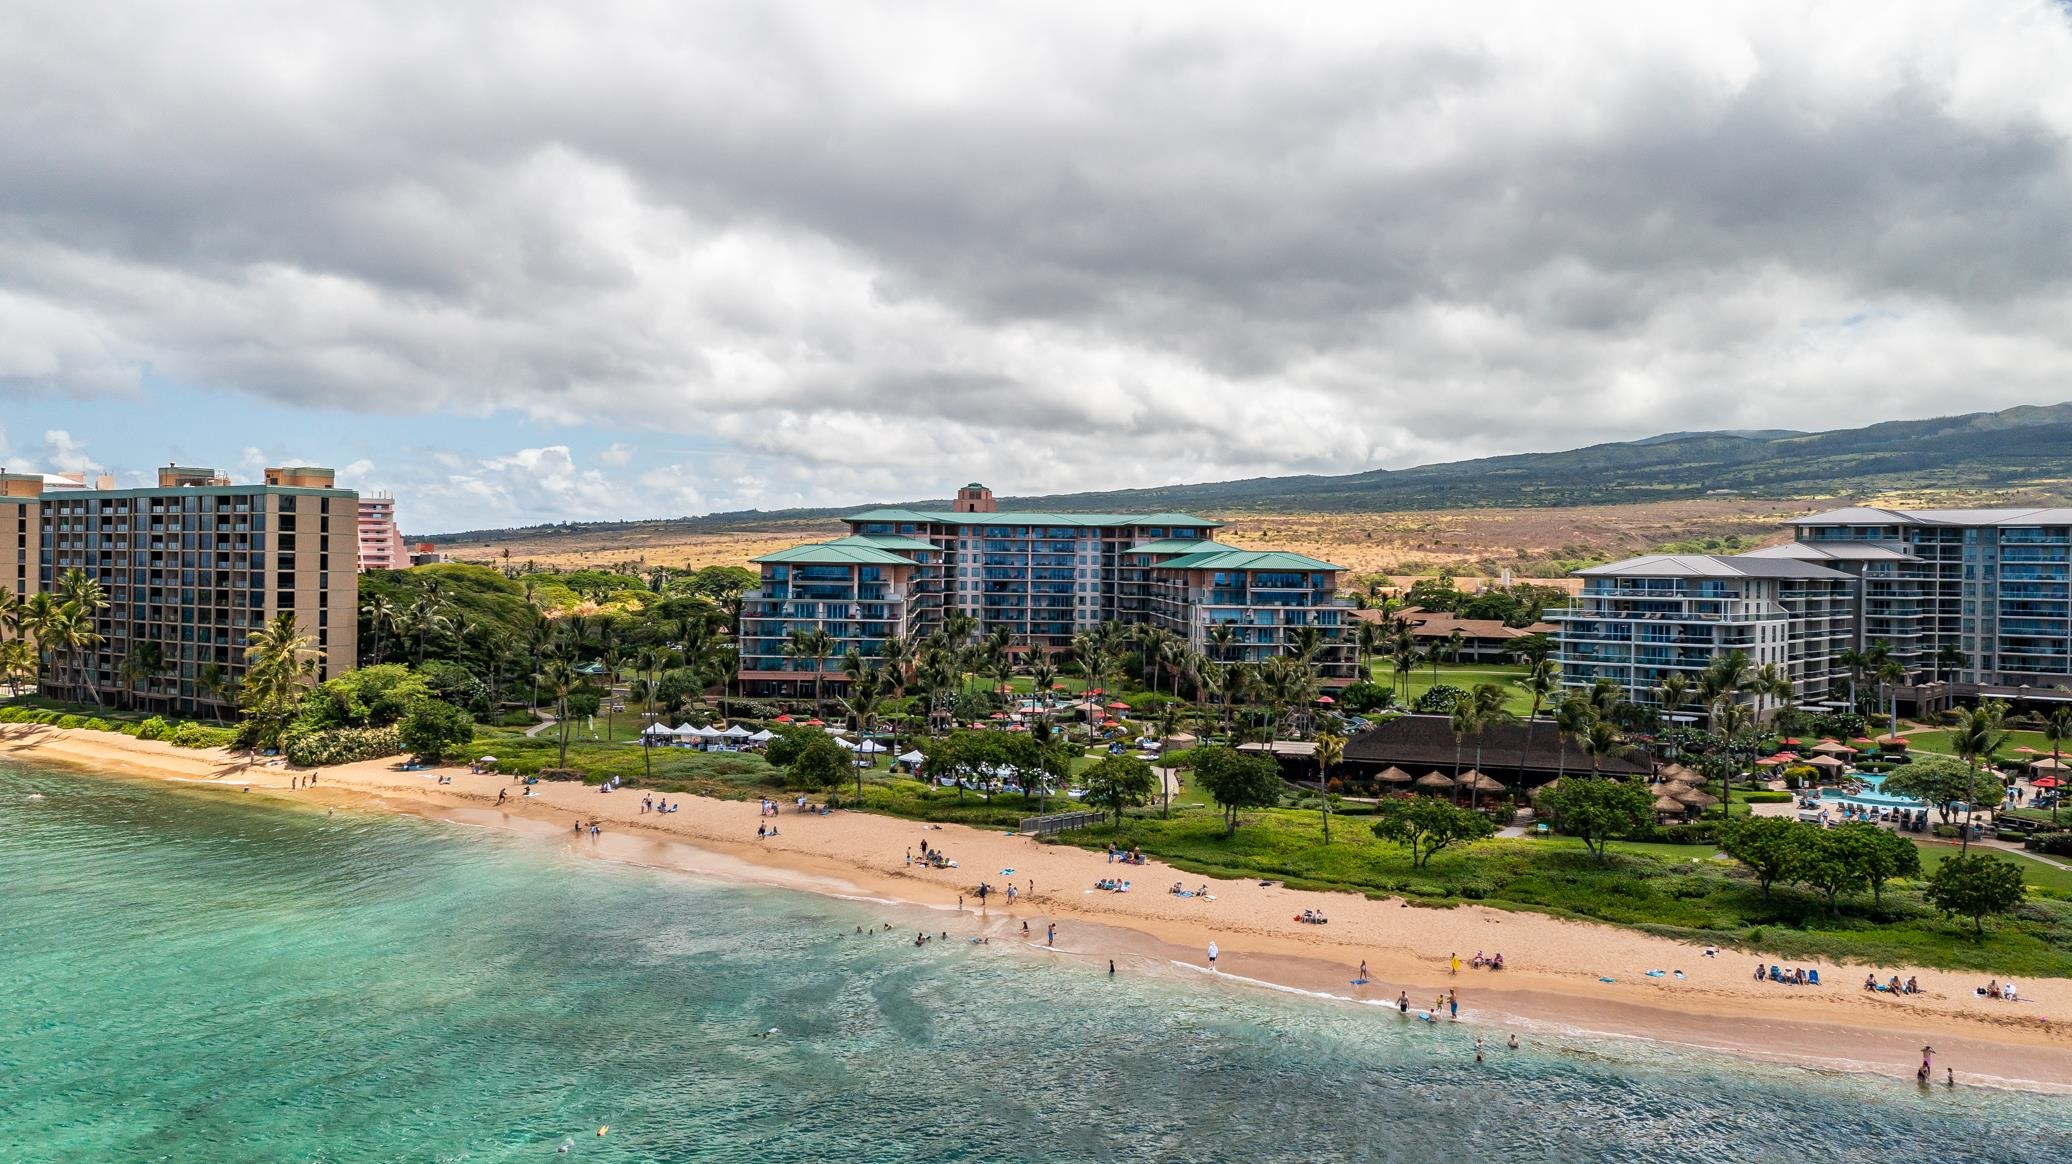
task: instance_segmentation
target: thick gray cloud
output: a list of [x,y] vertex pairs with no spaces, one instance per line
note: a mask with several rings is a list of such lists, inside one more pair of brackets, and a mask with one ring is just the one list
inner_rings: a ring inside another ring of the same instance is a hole
[[2072,28],[2062,7],[2021,2],[1887,6],[1871,21],[1860,4],[1400,6],[1119,5],[408,5],[108,7],[31,1],[0,10],[0,390],[107,394],[131,389],[142,370],[224,391],[393,413],[510,414],[569,424],[605,413],[721,442],[740,456],[628,468],[632,451],[580,468],[555,444],[450,467],[454,495],[579,517],[624,474],[688,507],[921,494],[978,474],[1016,491],[1377,467],[1709,426],[1818,427],[2072,397]]

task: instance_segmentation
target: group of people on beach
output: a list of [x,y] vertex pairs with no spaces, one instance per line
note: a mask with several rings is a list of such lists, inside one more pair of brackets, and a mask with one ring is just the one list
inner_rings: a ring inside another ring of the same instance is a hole
[[592,839],[601,834],[600,820],[593,820],[587,823],[578,818],[574,823],[574,833],[580,835],[587,830]]
[[1909,995],[1921,992],[1916,978],[1910,976],[1903,984],[1897,975],[1892,975],[1888,983],[1879,983],[1874,973],[1867,975],[1863,989],[1867,992],[1877,992]]
[[641,804],[640,812],[644,814],[651,812],[658,814],[666,814],[679,811],[681,807],[681,802],[674,806],[669,805],[665,798],[658,799],[651,794],[643,797]]
[[1975,997],[2006,1001],[2020,1001],[2016,985],[2012,980],[2003,984],[1995,980],[1984,986],[1975,989]]
[[1766,965],[1759,962],[1756,967],[1753,976],[1754,981],[1767,981],[1790,985],[1821,985],[1818,970],[1803,968],[1782,968],[1775,964]]
[[1122,850],[1111,842],[1107,847],[1106,851],[1107,861],[1111,863],[1119,862],[1127,864],[1143,865],[1148,862],[1139,849]]

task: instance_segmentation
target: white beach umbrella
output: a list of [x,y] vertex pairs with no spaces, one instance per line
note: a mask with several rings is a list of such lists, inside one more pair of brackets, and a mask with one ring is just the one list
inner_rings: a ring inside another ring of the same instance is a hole
[[842,737],[837,736],[833,738],[835,743],[846,750],[855,751],[859,750],[858,745]]

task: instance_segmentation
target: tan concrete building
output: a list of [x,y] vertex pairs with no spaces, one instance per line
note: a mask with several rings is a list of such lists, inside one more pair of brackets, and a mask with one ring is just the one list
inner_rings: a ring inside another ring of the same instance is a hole
[[96,622],[103,641],[85,662],[45,676],[44,689],[55,698],[91,699],[93,688],[104,702],[189,717],[227,710],[234,704],[249,633],[284,611],[291,611],[321,652],[320,676],[332,678],[356,665],[358,494],[335,487],[332,470],[310,467],[267,469],[264,484],[235,484],[214,469],[165,466],[154,488],[116,489],[105,478],[92,486],[0,471],[0,527],[13,534],[13,553],[0,559],[6,583],[21,597],[54,590],[67,571],[80,568],[101,584],[109,603]]

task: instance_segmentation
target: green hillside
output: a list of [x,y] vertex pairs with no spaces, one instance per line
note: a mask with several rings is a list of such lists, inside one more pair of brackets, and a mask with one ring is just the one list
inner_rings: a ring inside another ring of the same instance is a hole
[[[1550,453],[1530,453],[1356,474],[1274,477],[1140,489],[1000,498],[1004,507],[1118,512],[1183,510],[1212,514],[1288,512],[1368,512],[1451,508],[1561,506],[1671,500],[1727,491],[1749,496],[1783,498],[1867,495],[1900,490],[1920,492],[2022,490],[2058,495],[2072,472],[2072,404],[2056,404],[1816,433],[1777,431],[1679,433]],[[678,530],[727,529],[793,519],[823,518],[862,507],[722,513],[650,523],[604,523],[566,527],[574,532],[663,523]],[[887,501],[894,504],[947,508],[947,499]],[[449,540],[484,540],[501,531],[470,531]]]

